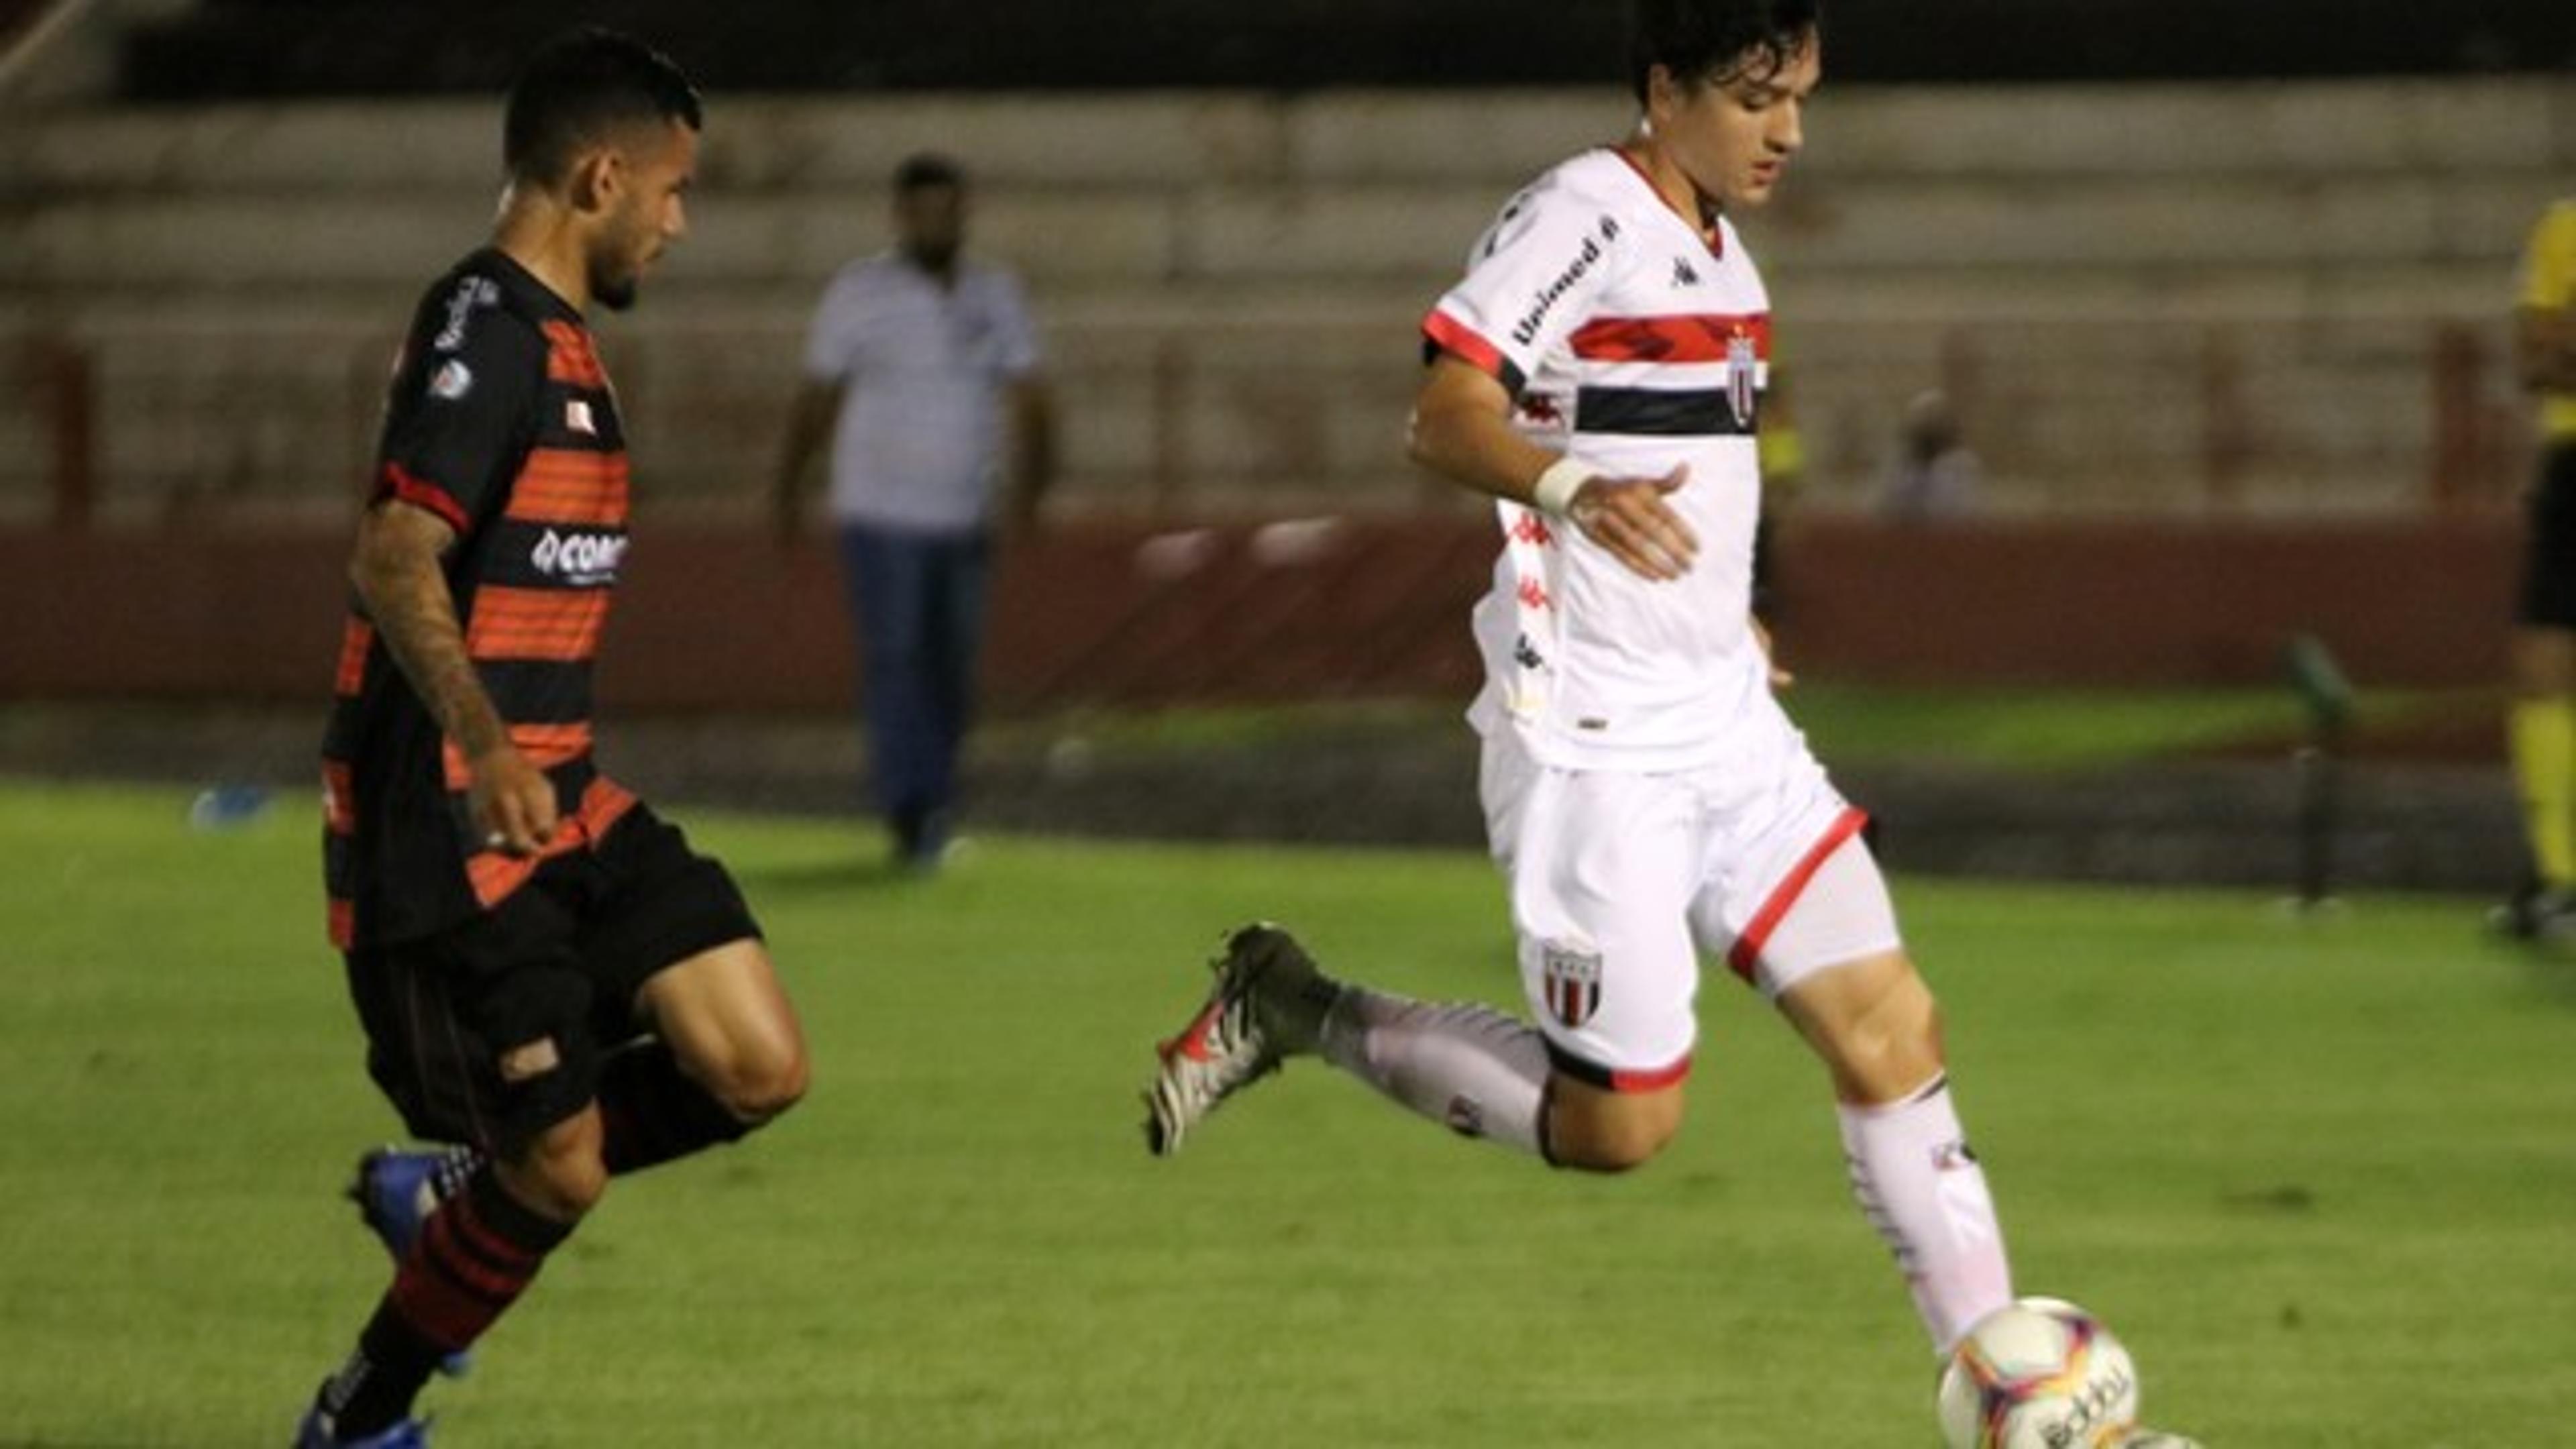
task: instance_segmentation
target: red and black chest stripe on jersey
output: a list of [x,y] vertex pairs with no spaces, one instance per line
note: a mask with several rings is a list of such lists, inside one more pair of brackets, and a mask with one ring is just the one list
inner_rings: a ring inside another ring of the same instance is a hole
[[1771,329],[1769,315],[1677,314],[1656,316],[1596,319],[1573,332],[1568,343],[1579,363],[1602,364],[1718,365],[1724,368],[1718,386],[1693,388],[1584,384],[1577,386],[1574,428],[1579,433],[1667,436],[1747,436],[1757,432],[1762,369],[1770,354]]

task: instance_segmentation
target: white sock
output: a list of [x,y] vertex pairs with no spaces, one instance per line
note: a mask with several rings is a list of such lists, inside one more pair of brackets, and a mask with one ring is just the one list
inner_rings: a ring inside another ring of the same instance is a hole
[[1544,1090],[1551,1071],[1542,1036],[1526,1023],[1479,1003],[1425,1003],[1345,985],[1321,1025],[1318,1046],[1323,1057],[1415,1112],[1467,1136],[1484,1138],[1534,1154],[1540,1153]]
[[1946,1353],[1980,1317],[2012,1301],[2011,1282],[2001,1230],[1983,1171],[1968,1146],[1943,1077],[1901,1102],[1875,1107],[1837,1106],[1854,1199],[1893,1252],[1936,1350]]

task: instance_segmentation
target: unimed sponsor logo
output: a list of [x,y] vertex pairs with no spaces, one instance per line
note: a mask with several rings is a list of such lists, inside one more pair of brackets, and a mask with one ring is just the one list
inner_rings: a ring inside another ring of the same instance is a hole
[[548,528],[531,551],[531,563],[540,573],[584,585],[613,582],[630,540],[623,534],[561,533]]
[[1586,236],[1579,252],[1559,275],[1534,295],[1532,306],[1512,328],[1511,335],[1516,343],[1526,346],[1536,338],[1546,317],[1564,295],[1575,287],[1603,259],[1603,243],[1615,240],[1620,232],[1616,218],[1606,217],[1600,219],[1596,234]]

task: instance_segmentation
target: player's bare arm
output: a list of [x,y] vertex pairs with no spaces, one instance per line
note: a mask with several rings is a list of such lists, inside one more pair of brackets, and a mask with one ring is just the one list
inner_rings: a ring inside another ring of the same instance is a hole
[[468,801],[475,824],[496,847],[521,855],[536,854],[553,835],[558,821],[553,783],[515,748],[473,665],[440,560],[457,535],[446,522],[427,510],[390,500],[369,510],[361,521],[349,571],[350,580],[378,634],[446,737],[466,756],[472,775]]
[[[1433,362],[1418,393],[1409,431],[1408,452],[1417,463],[1442,476],[1493,496],[1538,507],[1540,477],[1564,458],[1521,437],[1509,424],[1511,398],[1498,380],[1463,360],[1444,355]],[[1587,476],[1573,492],[1563,511],[1584,535],[1637,575],[1654,580],[1678,579],[1691,568],[1700,543],[1693,532],[1665,500],[1687,480],[1687,467],[1678,466],[1660,478]]]

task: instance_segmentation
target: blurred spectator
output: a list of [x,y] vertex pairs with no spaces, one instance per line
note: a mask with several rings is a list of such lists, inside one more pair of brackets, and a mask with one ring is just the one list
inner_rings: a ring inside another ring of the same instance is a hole
[[1905,409],[1899,451],[1882,483],[1881,511],[1898,521],[1917,522],[1959,517],[1974,511],[1982,478],[1982,464],[1964,443],[1958,421],[1947,396],[1936,389],[1916,394]]
[[2532,875],[2524,891],[2497,914],[2500,927],[2525,939],[2576,940],[2576,198],[2551,206],[2532,233],[2521,270],[2516,333],[2520,376],[2538,404],[2543,441],[2541,469],[2529,499],[2528,548],[2512,653],[2515,696],[2509,719],[2509,742],[2531,857]]
[[829,498],[857,637],[872,779],[901,863],[935,869],[947,847],[956,801],[956,761],[970,722],[993,536],[1032,529],[1052,474],[1053,428],[1035,331],[1018,280],[1006,270],[962,259],[968,191],[962,170],[943,157],[919,154],[903,162],[894,176],[895,249],[842,267],[827,287],[810,325],[804,373],[774,485],[781,536],[791,536],[801,523],[804,480],[827,432],[833,434]]

